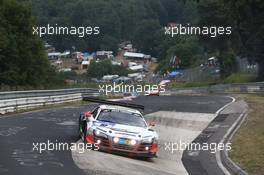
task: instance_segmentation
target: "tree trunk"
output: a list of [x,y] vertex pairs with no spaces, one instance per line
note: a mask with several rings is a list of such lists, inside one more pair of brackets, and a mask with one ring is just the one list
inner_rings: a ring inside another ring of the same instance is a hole
[[260,80],[264,80],[264,57],[262,60],[261,57],[258,61],[258,79]]

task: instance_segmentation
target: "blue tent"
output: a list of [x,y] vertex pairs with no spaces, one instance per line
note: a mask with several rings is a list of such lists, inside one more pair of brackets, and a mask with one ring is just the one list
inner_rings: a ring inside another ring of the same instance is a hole
[[171,71],[173,72],[169,73],[169,76],[172,77],[176,77],[177,75],[181,75],[181,73],[176,71]]
[[92,52],[91,55],[91,56],[95,57],[96,56],[96,52]]
[[87,57],[91,55],[87,52],[82,53],[84,54],[84,57]]

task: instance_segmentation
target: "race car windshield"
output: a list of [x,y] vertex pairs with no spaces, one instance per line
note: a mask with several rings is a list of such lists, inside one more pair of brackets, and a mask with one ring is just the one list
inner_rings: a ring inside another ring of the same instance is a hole
[[141,127],[147,127],[146,123],[145,122],[142,117],[138,114],[132,113],[128,113],[117,111],[102,111],[98,117],[97,120],[100,121],[110,122],[113,123],[127,125]]

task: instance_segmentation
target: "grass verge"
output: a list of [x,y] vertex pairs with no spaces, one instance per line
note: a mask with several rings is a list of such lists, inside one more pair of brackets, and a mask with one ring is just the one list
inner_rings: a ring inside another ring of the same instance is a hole
[[254,175],[264,175],[264,149],[263,151],[264,143],[264,95],[243,95],[239,97],[242,98],[249,104],[250,110],[247,118],[238,131],[235,135],[233,141],[232,146],[232,150],[230,153],[230,158],[237,163],[246,170],[249,174]]
[[183,83],[179,82],[173,82],[170,84],[170,88],[174,89],[175,88],[184,88],[199,87],[206,87],[208,86],[217,84],[216,82],[212,81],[200,81],[202,82],[196,81],[198,82],[187,82]]
[[237,74],[233,74],[229,76],[225,79],[224,78],[223,83],[227,84],[238,83],[243,83],[254,82],[257,78],[257,76],[253,74],[249,74],[235,73]]
[[240,83],[244,83],[253,82],[257,80],[257,76],[253,74],[239,73],[235,73],[237,74],[233,74],[224,79],[219,79],[204,81],[185,82],[173,82],[170,84],[170,88],[174,89],[177,88],[184,88],[201,87],[206,87],[219,84],[229,84]]

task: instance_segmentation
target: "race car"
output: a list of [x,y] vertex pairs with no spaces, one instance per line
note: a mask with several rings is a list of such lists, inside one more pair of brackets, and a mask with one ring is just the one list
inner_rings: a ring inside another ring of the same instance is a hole
[[98,105],[94,110],[82,113],[79,118],[79,134],[85,143],[98,144],[99,150],[104,151],[111,153],[124,153],[130,156],[142,157],[151,158],[157,156],[158,146],[158,134],[153,129],[155,123],[151,122],[148,126],[140,111],[131,108],[119,106],[111,105]]
[[159,96],[160,95],[160,91],[158,90],[154,91],[149,91],[145,93],[145,96]]
[[159,96],[160,94],[160,90],[162,89],[159,88],[155,88],[157,89],[150,89],[146,91],[144,95],[147,96]]

